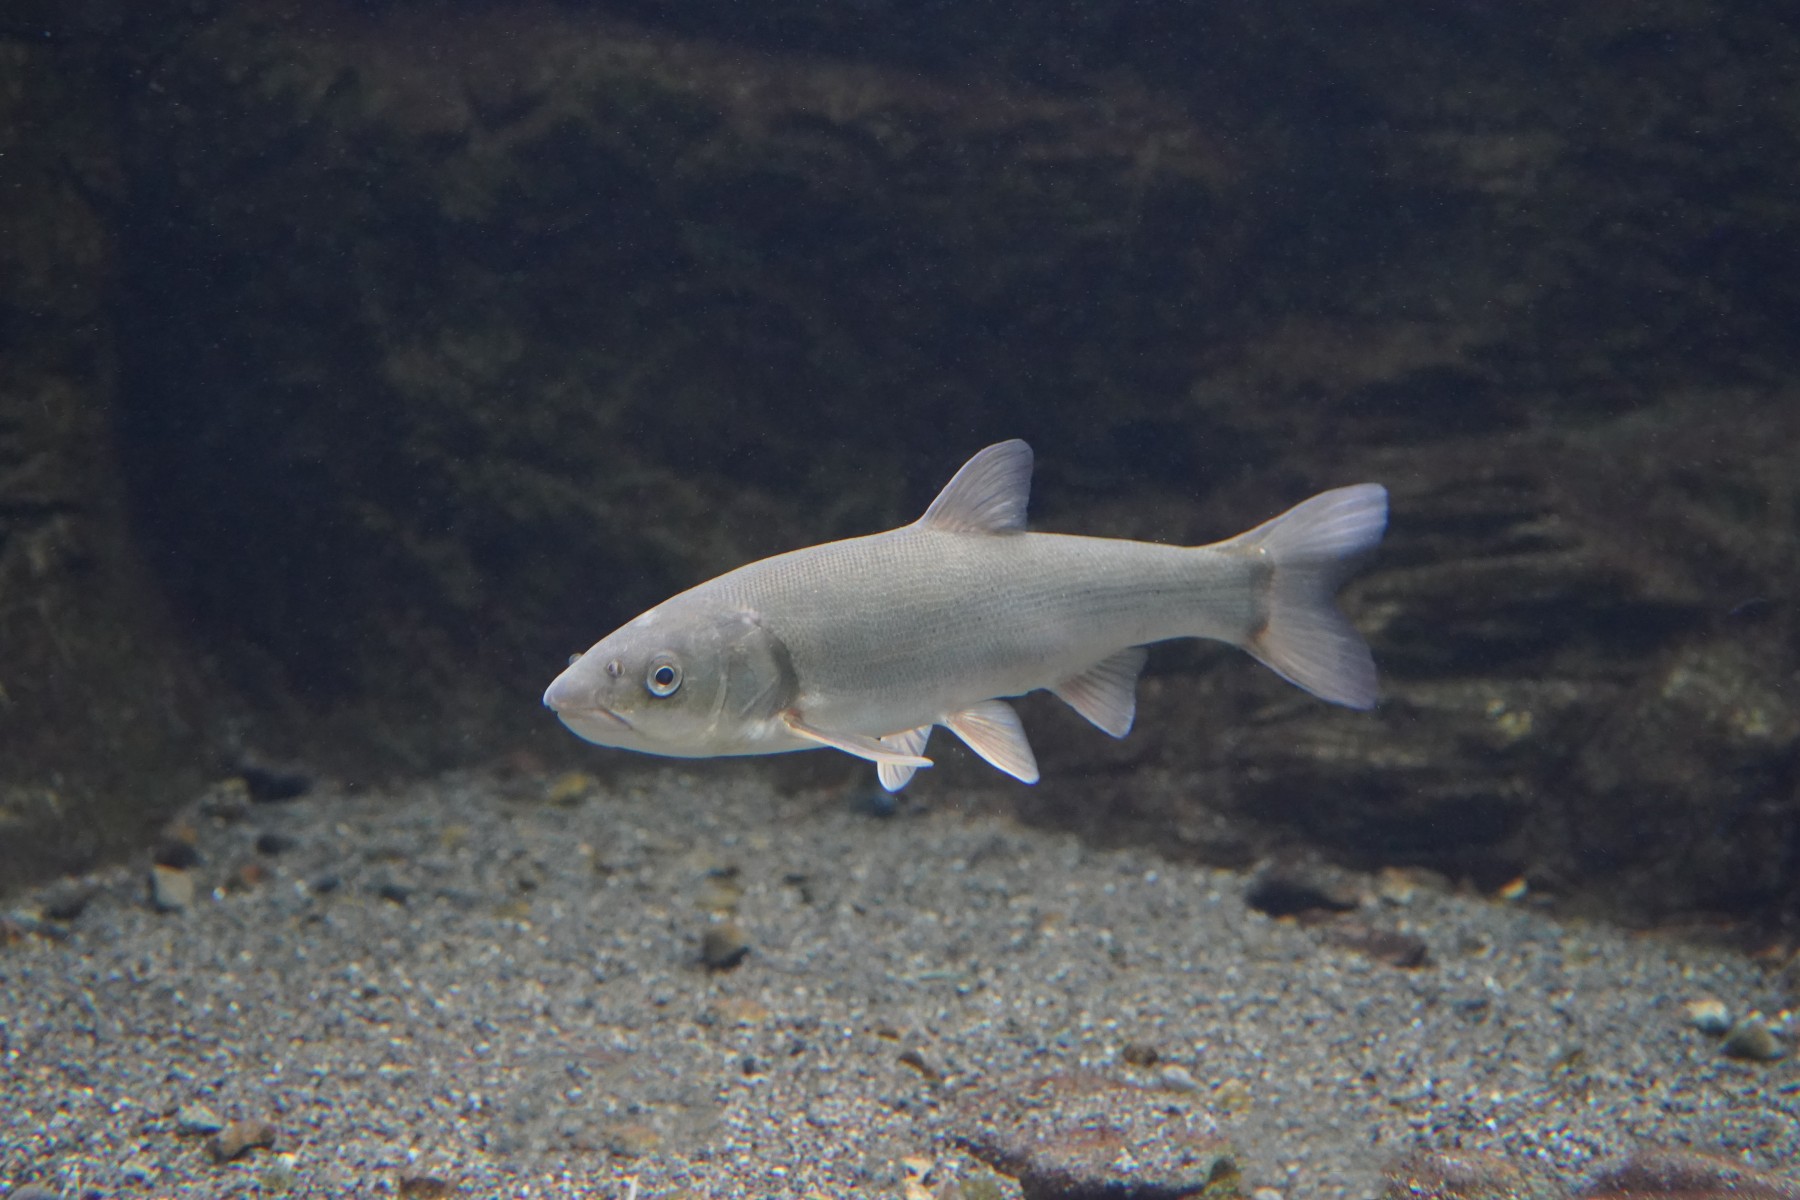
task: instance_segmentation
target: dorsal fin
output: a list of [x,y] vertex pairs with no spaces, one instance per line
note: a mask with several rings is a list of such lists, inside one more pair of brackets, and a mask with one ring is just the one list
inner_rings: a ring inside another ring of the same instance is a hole
[[967,461],[934,500],[916,524],[946,532],[1015,533],[1024,531],[1033,463],[1033,453],[1025,441],[1014,439],[984,448]]

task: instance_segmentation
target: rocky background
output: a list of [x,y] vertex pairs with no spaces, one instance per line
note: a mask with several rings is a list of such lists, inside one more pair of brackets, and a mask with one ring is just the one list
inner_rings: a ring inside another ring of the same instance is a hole
[[[1800,571],[1800,156],[1799,31],[1781,6],[1368,3],[727,3],[21,3],[0,24],[0,889],[137,845],[197,779],[263,755],[356,779],[478,761],[630,771],[647,763],[581,747],[536,707],[564,657],[662,596],[752,556],[910,520],[968,452],[1008,435],[1035,443],[1039,527],[1194,542],[1232,534],[1321,487],[1376,478],[1394,491],[1392,535],[1346,601],[1383,664],[1387,699],[1373,716],[1330,710],[1215,648],[1160,651],[1133,737],[1115,745],[1051,703],[1027,705],[1046,782],[1009,793],[1021,817],[1220,864],[1318,852],[1352,865],[1421,864],[1487,889],[1522,876],[1534,890],[1636,922],[1709,912],[1776,925],[1800,916],[1799,644],[1792,601]],[[793,785],[852,779],[845,761],[816,755],[715,769],[774,772]],[[908,795],[933,804],[997,778],[952,762]]]

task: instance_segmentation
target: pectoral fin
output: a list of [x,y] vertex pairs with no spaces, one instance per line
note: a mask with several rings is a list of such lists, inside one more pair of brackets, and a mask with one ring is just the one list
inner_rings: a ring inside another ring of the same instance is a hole
[[[786,728],[797,737],[875,762],[884,768],[891,767],[913,769],[932,766],[932,761],[911,750],[868,736],[850,733],[833,733],[808,726],[794,714],[790,712],[782,714],[781,719]],[[919,748],[923,748],[924,740],[920,739]]]
[[1143,648],[1133,647],[1116,653],[1077,675],[1054,686],[1050,690],[1093,724],[1115,738],[1122,738],[1129,733],[1135,717],[1135,690],[1138,678],[1147,656]]
[[[931,726],[927,725],[910,730],[883,736],[880,743],[897,753],[918,756],[922,755],[930,735]],[[890,792],[897,792],[909,782],[916,769],[912,766],[882,762],[878,764],[878,777],[883,788]]]
[[1027,783],[1035,783],[1039,777],[1036,760],[1015,710],[1002,700],[987,700],[945,717],[942,723],[992,766]]

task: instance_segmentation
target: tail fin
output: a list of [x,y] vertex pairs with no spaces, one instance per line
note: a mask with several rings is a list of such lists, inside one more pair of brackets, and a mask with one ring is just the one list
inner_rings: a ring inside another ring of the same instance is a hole
[[1355,557],[1375,547],[1385,530],[1388,505],[1386,488],[1365,483],[1322,493],[1219,547],[1257,552],[1273,569],[1267,585],[1265,619],[1243,647],[1282,677],[1323,699],[1357,709],[1372,708],[1377,698],[1377,673],[1367,645],[1333,602],[1338,585],[1354,564]]

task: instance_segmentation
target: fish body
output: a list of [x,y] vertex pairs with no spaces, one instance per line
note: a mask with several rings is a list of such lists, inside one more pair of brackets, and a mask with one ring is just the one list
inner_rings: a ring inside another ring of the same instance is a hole
[[1360,708],[1375,703],[1375,672],[1367,648],[1333,604],[1332,595],[1349,561],[1378,542],[1386,522],[1386,491],[1375,484],[1330,491],[1231,541],[1198,548],[1024,531],[1033,456],[1023,441],[990,446],[969,461],[917,522],[894,530],[796,550],[745,565],[667,600],[594,645],[551,684],[543,699],[575,733],[599,744],[683,757],[775,753],[828,746],[875,761],[883,784],[894,791],[930,760],[922,755],[932,727],[946,725],[991,764],[1029,783],[1037,779],[1035,757],[1007,697],[1049,688],[1110,735],[1121,737],[1131,729],[1144,644],[1197,636],[1238,644],[1294,682],[1328,700]]

